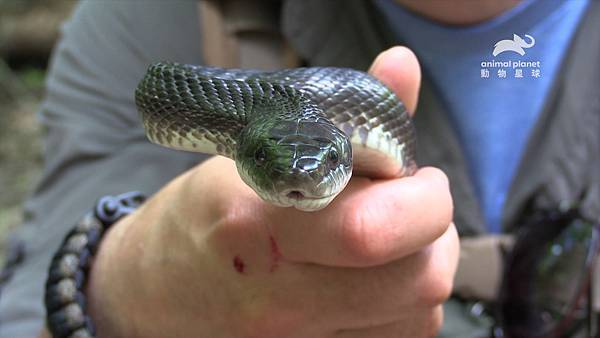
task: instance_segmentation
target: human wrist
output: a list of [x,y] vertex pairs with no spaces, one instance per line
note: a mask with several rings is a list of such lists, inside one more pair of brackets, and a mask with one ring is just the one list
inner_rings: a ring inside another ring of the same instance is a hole
[[129,310],[133,303],[129,294],[121,292],[122,285],[134,287],[131,283],[127,283],[129,272],[125,274],[120,274],[117,261],[120,256],[118,242],[131,222],[129,217],[122,220],[109,230],[99,248],[89,272],[89,281],[85,291],[88,298],[88,311],[95,325],[97,337],[136,337],[133,316],[137,314]]
[[204,214],[207,208],[188,208],[183,200],[192,175],[184,174],[174,180],[155,195],[134,213],[116,223],[106,235],[100,246],[90,273],[90,281],[86,291],[89,298],[89,312],[97,327],[98,337],[135,337],[193,336],[200,332],[211,337],[220,338],[222,327],[220,318],[210,318],[216,311],[208,302],[198,303],[198,297],[210,298],[221,292],[215,289],[211,272],[206,272],[210,267],[211,255],[206,253],[205,241],[189,241],[204,230],[196,224],[205,224]]
[[89,300],[84,290],[89,286],[91,266],[102,240],[114,223],[133,212],[145,199],[143,195],[138,192],[130,192],[115,196],[105,196],[99,199],[92,210],[86,213],[67,234],[51,260],[46,281],[44,302],[47,314],[47,327],[53,338],[76,337],[96,337],[95,326],[89,315]]
[[[158,260],[163,247],[157,247],[153,238],[160,237],[161,229],[170,225],[156,219],[164,217],[158,208],[144,208],[121,220],[110,229],[100,246],[89,276],[90,280],[86,292],[89,299],[89,313],[97,327],[98,337],[132,338],[143,337],[160,337],[159,332],[169,332],[171,318],[163,316],[160,321],[155,317],[156,313],[175,313],[168,310],[172,308],[169,304],[169,293],[163,285],[161,275],[167,274],[162,265],[152,264]],[[163,200],[159,197],[147,202],[147,204],[159,203]]]

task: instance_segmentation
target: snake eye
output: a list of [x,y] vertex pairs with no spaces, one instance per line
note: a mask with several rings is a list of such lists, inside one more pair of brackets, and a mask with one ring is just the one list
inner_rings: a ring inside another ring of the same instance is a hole
[[339,155],[337,150],[335,149],[337,148],[332,147],[328,153],[328,159],[329,163],[333,166],[335,166],[338,164],[339,160]]
[[266,160],[266,153],[264,148],[263,147],[259,147],[255,152],[254,156],[255,162],[257,166],[260,166],[264,164]]

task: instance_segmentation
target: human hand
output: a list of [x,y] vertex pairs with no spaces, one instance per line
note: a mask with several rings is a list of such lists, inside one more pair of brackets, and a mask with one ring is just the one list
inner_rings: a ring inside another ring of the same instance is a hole
[[[451,223],[452,203],[446,176],[435,168],[422,168],[412,177],[379,181],[356,176],[330,206],[318,212],[306,213],[290,208],[281,208],[266,204],[240,180],[232,160],[216,157],[192,169],[171,182],[136,212],[115,225],[106,235],[94,262],[88,287],[89,307],[100,337],[179,337],[336,338],[423,337],[435,335],[442,322],[441,304],[450,293],[458,255],[458,238]],[[379,56],[370,71],[395,91],[412,112],[415,106],[420,78],[418,64],[413,54],[403,48],[393,48]]]

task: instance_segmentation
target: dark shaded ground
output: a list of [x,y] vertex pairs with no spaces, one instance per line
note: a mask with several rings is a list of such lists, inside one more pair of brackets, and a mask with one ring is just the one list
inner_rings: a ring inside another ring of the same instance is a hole
[[51,47],[58,36],[60,23],[67,17],[76,2],[61,0],[42,1],[36,0],[0,0],[0,217],[0,264],[2,261],[7,232],[20,224],[22,220],[22,202],[34,187],[39,177],[42,165],[41,144],[42,131],[35,115],[43,98],[45,70]]

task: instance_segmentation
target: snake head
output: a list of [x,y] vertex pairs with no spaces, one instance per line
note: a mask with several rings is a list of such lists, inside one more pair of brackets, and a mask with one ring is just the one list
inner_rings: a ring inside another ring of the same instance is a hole
[[303,211],[315,211],[325,207],[340,193],[349,181],[352,171],[352,148],[347,136],[324,117],[312,117],[285,121],[267,122],[248,126],[241,132],[236,160],[238,171],[245,183],[255,190],[260,197],[266,201],[279,206],[287,207],[292,206]]

